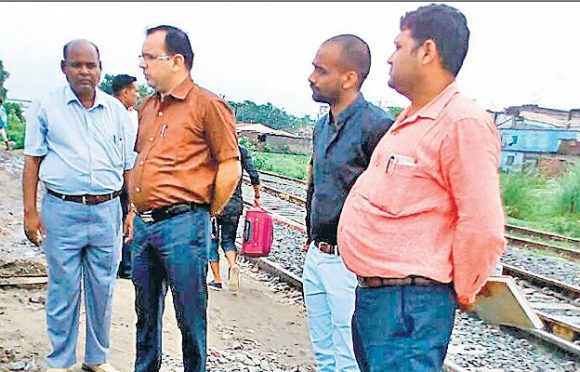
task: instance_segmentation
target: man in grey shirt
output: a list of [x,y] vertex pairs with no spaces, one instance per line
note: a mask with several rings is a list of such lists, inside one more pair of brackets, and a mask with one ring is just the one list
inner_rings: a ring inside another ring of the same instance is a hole
[[371,58],[369,47],[362,39],[353,35],[338,35],[324,42],[319,49],[313,62],[314,70],[309,78],[313,99],[318,102],[327,103],[331,110],[316,123],[313,136],[313,151],[310,171],[307,210],[308,240],[309,246],[303,269],[304,294],[307,311],[310,334],[319,372],[358,371],[352,344],[351,321],[355,303],[356,276],[346,268],[340,254],[340,249],[337,245],[337,228],[340,215],[346,197],[359,175],[367,168],[374,148],[393,122],[392,116],[364,99],[359,91],[370,70]]

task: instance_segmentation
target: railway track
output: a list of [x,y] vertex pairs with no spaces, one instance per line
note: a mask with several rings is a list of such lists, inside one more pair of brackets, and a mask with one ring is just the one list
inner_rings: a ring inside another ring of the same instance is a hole
[[[560,235],[506,224],[506,237],[509,245],[514,247],[552,253],[564,258],[580,262],[580,239]],[[271,195],[294,204],[302,208],[306,208],[305,192],[305,182],[284,176],[280,176],[270,172],[260,172],[262,183],[262,190]],[[563,247],[547,243],[544,241],[563,242],[571,246],[572,248]],[[243,183],[250,184],[249,178],[244,178]],[[527,237],[516,236],[513,234],[523,235]],[[534,238],[542,240],[543,241],[533,240]],[[302,196],[298,195],[302,192]],[[292,189],[298,189],[298,191]]]
[[[504,274],[519,278],[529,284],[526,295],[533,307],[545,324],[545,329],[527,332],[533,336],[558,348],[574,355],[580,358],[580,289],[572,285],[557,281],[505,264]],[[287,193],[270,186],[262,184],[262,188],[268,196],[263,198],[264,208],[273,214],[277,222],[289,227],[305,235],[304,217],[305,213],[304,208],[305,200],[298,197],[292,197]],[[278,277],[282,280],[295,287],[301,289],[300,277],[277,264],[266,259],[257,263],[260,267]],[[508,238],[511,244],[528,249],[532,244],[528,240]],[[246,191],[245,200],[251,200],[251,194],[248,187]],[[557,297],[546,294],[547,290],[556,293]],[[283,212],[284,216],[277,216],[279,211]],[[534,297],[535,292],[543,295]],[[570,255],[560,254],[566,258]]]

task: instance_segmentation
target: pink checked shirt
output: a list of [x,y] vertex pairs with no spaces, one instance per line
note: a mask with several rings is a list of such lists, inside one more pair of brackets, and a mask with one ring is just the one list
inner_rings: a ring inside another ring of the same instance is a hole
[[458,92],[456,83],[452,83],[432,101],[412,116],[407,117],[407,107],[376,147],[367,170],[361,175],[351,190],[343,208],[338,227],[338,244],[346,266],[357,275],[367,277],[402,278],[411,275],[424,276],[443,283],[453,282],[459,303],[471,303],[492,272],[506,246],[504,235],[504,217],[501,201],[498,171],[501,139],[490,115],[472,101],[464,97]]

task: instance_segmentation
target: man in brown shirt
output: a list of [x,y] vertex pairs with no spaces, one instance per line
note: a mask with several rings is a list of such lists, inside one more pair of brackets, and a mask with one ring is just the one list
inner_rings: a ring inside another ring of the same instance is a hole
[[195,84],[190,77],[193,54],[188,36],[180,29],[170,26],[158,26],[148,30],[139,61],[148,84],[157,92],[145,101],[140,111],[138,136],[135,150],[139,153],[130,182],[129,189],[133,204],[126,225],[127,240],[133,240],[133,281],[136,292],[137,329],[136,372],[159,371],[161,364],[162,317],[167,284],[171,288],[179,327],[182,334],[183,364],[185,372],[206,370],[207,294],[206,284],[208,253],[211,242],[210,210],[212,215],[218,215],[234,191],[241,174],[239,155],[235,129],[235,117],[225,102],[219,97]]

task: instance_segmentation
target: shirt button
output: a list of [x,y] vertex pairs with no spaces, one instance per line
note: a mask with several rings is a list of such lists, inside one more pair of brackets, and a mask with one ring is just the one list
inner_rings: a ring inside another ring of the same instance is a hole
[[152,142],[154,138],[152,137],[150,137],[149,140],[149,142]]
[[143,165],[144,163],[144,161],[140,161],[140,165]]
[[136,187],[136,192],[140,192],[141,191],[140,187]]
[[163,112],[159,112],[158,115],[158,116],[162,117],[160,116],[163,116]]

